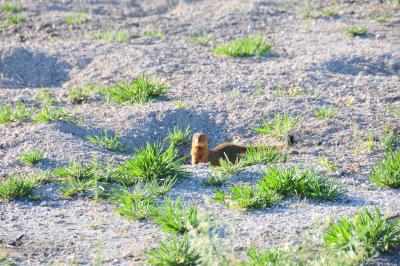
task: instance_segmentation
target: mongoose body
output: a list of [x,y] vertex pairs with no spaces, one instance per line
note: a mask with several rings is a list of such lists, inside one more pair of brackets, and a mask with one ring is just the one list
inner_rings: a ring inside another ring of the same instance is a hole
[[206,134],[202,133],[194,133],[192,140],[192,148],[191,152],[192,160],[192,164],[205,163],[209,162],[213,165],[219,165],[220,159],[227,160],[233,163],[237,162],[240,158],[240,155],[246,152],[247,147],[231,143],[225,143],[217,145],[215,148],[211,149],[208,148],[208,138]]

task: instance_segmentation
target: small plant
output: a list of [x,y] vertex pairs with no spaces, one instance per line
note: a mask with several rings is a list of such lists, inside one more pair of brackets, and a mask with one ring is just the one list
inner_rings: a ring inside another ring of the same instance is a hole
[[188,232],[193,229],[197,228],[199,224],[199,221],[197,213],[197,208],[193,207],[194,206],[186,207],[184,206],[181,199],[179,198],[175,201],[170,200],[172,199],[167,198],[162,205],[155,209],[152,214],[152,219],[156,224],[160,225],[162,230],[169,233],[184,234]]
[[35,99],[41,103],[43,105],[45,105],[50,106],[55,104],[56,102],[56,100],[53,94],[50,90],[46,89],[42,89],[35,95]]
[[186,144],[189,142],[190,138],[191,131],[190,127],[185,128],[187,129],[182,129],[178,127],[174,127],[168,134],[167,139],[169,141],[170,145],[176,146]]
[[324,17],[337,17],[339,13],[338,12],[337,8],[334,6],[329,6],[331,7],[327,7],[321,10],[321,16]]
[[235,57],[241,57],[260,56],[264,56],[270,52],[272,47],[271,44],[267,43],[262,36],[247,36],[249,37],[240,38],[232,41],[226,44],[222,44],[217,46],[214,50],[215,54],[228,56]]
[[217,174],[210,175],[208,178],[203,181],[203,184],[207,186],[222,186],[229,178],[229,176],[217,173]]
[[330,119],[334,118],[336,116],[337,110],[335,108],[331,107],[322,107],[317,109],[316,109],[314,113],[317,118],[321,120]]
[[167,149],[163,148],[161,144],[147,144],[144,148],[140,149],[133,157],[133,158],[126,161],[118,167],[114,174],[114,179],[119,182],[127,186],[135,184],[139,182],[149,182],[153,181],[162,182],[166,180],[183,178],[185,172],[182,168],[182,159],[178,158],[176,148],[170,145]]
[[42,152],[38,150],[34,149],[32,150],[26,151],[21,154],[19,158],[19,161],[26,165],[32,166],[35,165],[44,159],[44,157],[43,152]]
[[13,109],[10,105],[6,105],[0,106],[0,124],[4,124],[12,122],[22,122],[26,121],[31,117],[32,113],[31,111],[25,104],[21,102],[17,102],[14,108]]
[[63,109],[46,105],[45,105],[33,116],[32,120],[37,123],[47,123],[55,121],[62,121],[60,120],[67,121],[73,121],[73,119],[71,115]]
[[241,266],[267,266],[265,265],[272,266],[284,266],[294,265],[294,264],[289,257],[289,256],[282,251],[273,249],[269,250],[261,251],[257,250],[254,246],[247,251],[248,260],[247,261],[242,263]]
[[275,162],[284,161],[286,160],[286,156],[285,156],[277,149],[273,147],[265,146],[256,146],[254,147],[249,147],[244,155],[241,159],[240,163],[244,166],[247,166],[259,164],[266,164]]
[[182,237],[175,237],[167,241],[162,241],[159,247],[151,250],[147,253],[148,258],[147,263],[152,266],[195,266],[200,265],[201,259],[200,255],[190,246],[189,238],[186,236]]
[[104,42],[108,42],[110,43],[114,42],[119,43],[127,43],[129,40],[130,36],[128,32],[126,31],[106,31],[104,32],[98,32],[94,34],[94,39],[99,40]]
[[386,153],[393,152],[399,149],[400,149],[400,134],[397,133],[392,130],[391,130],[387,132],[386,131],[382,141],[382,146],[383,146]]
[[80,25],[88,21],[89,21],[89,17],[87,13],[86,13],[80,12],[82,13],[77,13],[69,15],[66,17],[65,18],[65,23],[70,26],[76,25]]
[[150,195],[146,195],[145,193],[135,192],[131,193],[127,191],[122,191],[124,192],[119,192],[117,198],[116,196],[115,201],[118,206],[117,210],[121,216],[127,217],[127,218],[135,220],[142,220],[147,218],[151,215],[152,211],[155,207],[155,201],[154,197]]
[[19,14],[13,14],[15,15],[11,15],[7,16],[4,22],[3,26],[9,27],[12,26],[16,26],[24,22],[25,22],[26,18],[23,15]]
[[360,26],[351,26],[347,28],[346,28],[345,32],[348,36],[353,37],[362,37],[367,35],[368,33],[368,29],[366,27]]
[[113,135],[109,134],[105,131],[100,135],[95,135],[87,137],[87,140],[93,144],[96,145],[106,148],[107,150],[114,151],[122,151],[123,149],[120,137],[117,135]]
[[349,252],[357,254],[364,254],[366,258],[372,257],[378,253],[383,253],[388,251],[391,249],[400,245],[400,225],[399,221],[395,222],[390,222],[383,217],[378,209],[371,211],[365,209],[358,212],[354,217],[350,218],[346,217],[331,225],[327,230],[324,236],[324,241],[326,246],[336,250]]
[[263,122],[260,127],[256,128],[255,131],[260,134],[273,136],[274,137],[281,139],[285,138],[291,130],[292,130],[296,127],[298,123],[298,119],[296,118],[291,117],[287,114],[276,114],[274,118],[271,122]]
[[319,165],[323,167],[326,171],[331,172],[336,172],[337,168],[337,167],[334,162],[333,162],[326,157],[320,157],[318,163],[319,161]]
[[86,85],[88,86],[78,87],[71,88],[68,92],[68,97],[69,101],[73,104],[81,104],[87,102],[88,102],[89,98],[92,95],[94,88],[93,86]]
[[166,94],[167,86],[161,83],[155,81],[143,75],[134,80],[130,82],[122,82],[112,86],[103,89],[101,93],[105,96],[108,102],[115,102],[119,104],[133,104],[138,103],[142,104],[148,102],[153,99],[160,96]]
[[229,161],[228,159],[224,160],[225,159],[220,159],[219,161],[219,165],[215,167],[212,168],[212,170],[216,175],[223,176],[230,176],[235,174],[242,170],[243,170],[243,165],[241,165],[239,161],[233,162]]
[[197,35],[193,35],[190,39],[191,42],[198,45],[204,46],[208,46],[212,43],[213,39],[210,35],[206,35],[198,34]]
[[0,182],[0,200],[7,201],[31,196],[33,190],[41,183],[41,179],[37,177],[33,177],[25,178],[18,176],[11,176]]
[[385,154],[385,158],[374,167],[369,177],[369,179],[379,187],[383,187],[400,188],[400,150],[395,152],[389,152]]
[[12,14],[16,14],[21,12],[22,11],[22,7],[19,5],[9,1],[7,1],[0,5],[0,10],[5,13]]
[[160,31],[153,30],[151,31],[146,31],[142,34],[146,37],[157,38],[162,39],[166,36],[165,35],[164,33]]

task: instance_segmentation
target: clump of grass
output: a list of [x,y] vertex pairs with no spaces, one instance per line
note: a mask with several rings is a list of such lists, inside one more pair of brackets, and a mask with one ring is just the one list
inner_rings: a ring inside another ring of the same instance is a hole
[[176,147],[170,146],[165,150],[162,145],[157,143],[158,144],[148,144],[134,155],[133,158],[126,161],[117,168],[113,175],[113,179],[127,186],[135,184],[139,182],[147,182],[156,181],[161,182],[175,178],[178,179],[184,176],[185,172],[182,168],[182,159],[178,157]]
[[315,117],[316,117],[321,120],[330,119],[334,118],[335,117],[337,112],[336,108],[330,107],[321,107],[317,109],[314,112]]
[[117,210],[121,216],[127,217],[127,218],[135,220],[142,220],[147,218],[151,215],[152,211],[155,207],[155,201],[154,197],[147,195],[144,193],[137,192],[131,193],[127,191],[118,192],[118,196],[114,199],[118,206]]
[[244,155],[241,159],[240,163],[244,166],[248,166],[258,164],[266,164],[275,162],[284,161],[286,160],[286,156],[281,153],[278,149],[274,147],[264,146],[256,146],[254,147],[249,147]]
[[105,131],[103,133],[99,135],[95,135],[87,137],[87,140],[93,144],[96,145],[106,148],[107,150],[114,151],[121,151],[124,149],[123,148],[120,137],[118,135],[114,135],[110,134]]
[[350,26],[345,29],[345,32],[348,36],[353,37],[362,37],[367,35],[368,33],[368,29],[366,27],[362,26]]
[[247,36],[249,37],[240,38],[232,41],[225,44],[218,45],[214,50],[215,54],[228,56],[235,57],[243,57],[260,56],[264,56],[270,52],[272,47],[262,36]]
[[44,159],[44,155],[42,151],[35,149],[31,149],[33,150],[26,151],[22,153],[19,157],[19,161],[26,165],[32,166],[35,165]]
[[166,198],[163,204],[155,209],[152,214],[152,219],[156,224],[160,225],[162,230],[169,233],[182,234],[188,233],[189,231],[198,227],[199,221],[197,212],[197,208],[193,206],[187,207],[183,204],[181,199],[179,198],[173,202],[170,198]]
[[64,109],[51,106],[45,105],[33,116],[32,121],[38,123],[47,123],[55,121],[73,121],[71,114],[70,114],[64,110]]
[[208,178],[203,181],[203,184],[207,186],[222,186],[229,178],[229,176],[225,175],[217,174],[213,174],[208,177]]
[[42,89],[35,95],[35,99],[41,103],[42,105],[46,105],[50,106],[55,104],[56,102],[56,100],[54,96],[50,91],[51,90],[46,89]]
[[33,190],[41,183],[41,179],[37,177],[30,177],[26,178],[19,176],[11,176],[0,182],[0,201],[9,201],[14,199],[18,199],[31,196]]
[[68,92],[68,97],[69,101],[73,104],[81,104],[87,102],[92,94],[93,94],[94,86],[88,85],[81,87],[77,87],[71,88]]
[[178,128],[180,127],[175,127],[168,133],[167,140],[169,141],[170,145],[176,146],[186,144],[189,142],[190,138],[189,138],[192,131],[191,131],[190,127],[185,128],[187,129]]
[[386,252],[400,245],[400,221],[390,222],[383,217],[378,209],[371,211],[365,209],[358,212],[354,217],[350,218],[346,217],[331,225],[329,227],[324,236],[324,242],[326,246],[335,250],[343,251],[358,254],[363,254],[367,258],[371,257],[377,254]]
[[130,36],[128,32],[126,31],[105,31],[103,32],[98,32],[94,34],[94,39],[99,40],[104,42],[108,42],[110,43],[114,42],[119,43],[127,43],[129,40]]
[[201,256],[190,245],[189,239],[186,235],[185,237],[175,237],[169,240],[161,242],[159,247],[155,248],[151,250],[147,253],[147,263],[152,266],[193,266],[200,265],[201,261]]
[[191,36],[190,41],[195,44],[197,44],[203,46],[207,46],[211,44],[213,40],[213,38],[209,35],[200,34],[196,34],[196,35]]
[[400,188],[400,150],[395,152],[389,152],[385,154],[385,158],[374,167],[369,177],[370,180],[375,184],[380,187]]
[[337,167],[334,162],[333,162],[326,157],[320,157],[318,161],[321,167],[322,166],[326,171],[331,172],[335,172],[337,169]]
[[230,176],[235,174],[242,170],[243,170],[243,166],[239,161],[233,162],[232,162],[227,159],[220,159],[219,161],[219,165],[212,168],[212,170],[216,175],[223,176]]
[[143,34],[145,37],[157,38],[162,39],[166,36],[165,35],[163,32],[154,30],[150,30],[148,31],[144,31]]
[[70,26],[76,25],[80,25],[88,21],[89,21],[89,16],[87,13],[79,12],[81,13],[76,13],[69,15],[65,17],[65,23]]
[[242,266],[266,266],[264,265],[273,266],[294,265],[293,261],[289,257],[286,253],[280,250],[274,249],[261,251],[256,249],[254,246],[247,251],[248,260],[240,264]]
[[269,122],[266,121],[261,124],[261,126],[255,129],[256,133],[267,135],[280,139],[284,139],[288,134],[291,131],[296,127],[298,123],[298,119],[297,118],[291,117],[287,114],[276,114],[273,120]]
[[5,13],[12,14],[16,14],[21,12],[22,11],[22,7],[19,5],[9,1],[5,1],[4,3],[0,5],[0,10]]
[[143,75],[134,80],[130,82],[122,82],[109,87],[104,88],[101,92],[106,98],[108,102],[114,102],[120,104],[133,104],[137,103],[142,104],[150,101],[155,98],[165,94],[167,90],[167,86],[163,84],[149,78]]
[[32,114],[32,113],[31,109],[27,107],[24,103],[20,102],[17,102],[15,106],[16,107],[9,106],[11,105],[6,105],[0,106],[0,124],[4,124],[14,122],[23,122],[29,120]]
[[385,132],[382,142],[383,147],[386,153],[393,152],[399,149],[400,149],[400,134],[397,133],[392,130],[387,131],[389,132]]

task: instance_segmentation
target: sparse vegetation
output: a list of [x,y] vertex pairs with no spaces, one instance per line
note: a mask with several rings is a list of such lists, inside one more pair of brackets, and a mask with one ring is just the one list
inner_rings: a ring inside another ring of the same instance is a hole
[[275,162],[284,161],[286,160],[286,155],[282,154],[278,149],[274,147],[264,146],[255,146],[253,147],[249,147],[244,155],[241,159],[240,163],[244,166],[248,166],[258,164],[266,164]]
[[32,166],[35,165],[44,159],[44,155],[42,151],[35,149],[31,149],[33,150],[29,150],[22,153],[19,158],[19,161],[26,165]]
[[142,34],[147,37],[156,38],[163,39],[165,36],[163,32],[154,30],[149,30],[151,31],[146,31]]
[[190,39],[192,43],[203,46],[208,46],[213,42],[213,38],[209,35],[201,34],[196,34],[198,35],[193,35]]
[[98,32],[94,34],[94,39],[105,42],[113,43],[111,42],[122,43],[126,43],[129,41],[130,37],[129,33],[126,31],[106,31],[102,32]]
[[400,245],[400,221],[390,222],[383,217],[378,209],[371,211],[367,209],[359,211],[353,218],[343,218],[329,227],[324,236],[325,245],[330,248],[341,251],[350,252],[354,254],[361,255],[366,259],[371,257],[379,253],[384,253]]
[[16,102],[14,109],[11,105],[4,105],[0,106],[0,124],[4,124],[14,122],[24,122],[30,119],[32,113],[31,109],[27,107],[24,103],[20,102]]
[[127,218],[135,220],[140,220],[148,218],[151,214],[155,206],[155,198],[151,195],[147,195],[142,192],[135,192],[131,193],[125,190],[126,191],[119,192],[115,198],[115,203],[116,201],[118,207],[117,210],[121,216],[127,217]]
[[248,260],[242,263],[241,266],[267,266],[265,265],[272,266],[286,266],[295,265],[293,261],[289,258],[288,254],[287,254],[280,250],[274,249],[261,251],[256,249],[257,248],[251,247],[247,252]]
[[334,118],[336,116],[337,110],[335,108],[331,107],[322,107],[317,109],[316,109],[314,113],[317,118],[321,120],[330,119]]
[[285,138],[291,130],[292,130],[296,127],[298,123],[298,119],[293,117],[291,117],[287,114],[276,114],[272,121],[268,122],[266,121],[261,124],[260,127],[256,128],[255,131],[260,134],[267,135],[269,135],[276,138],[281,139]]
[[368,29],[366,27],[360,26],[350,26],[345,29],[345,32],[348,36],[353,37],[363,37],[367,35],[368,33]]
[[260,56],[264,56],[269,53],[272,47],[269,43],[268,44],[262,36],[247,36],[249,37],[240,38],[227,43],[218,45],[214,50],[215,54],[228,56],[235,57],[241,57]]
[[81,13],[76,13],[69,15],[65,17],[65,23],[70,26],[76,25],[80,25],[88,21],[89,21],[89,16],[87,13],[79,12]]
[[169,141],[170,145],[176,146],[186,144],[190,141],[190,135],[192,132],[189,126],[185,129],[179,128],[180,127],[175,127],[168,133],[167,140]]
[[145,147],[136,152],[132,159],[127,160],[117,168],[113,175],[113,179],[127,186],[135,184],[139,182],[149,182],[154,181],[163,182],[166,180],[182,178],[185,173],[181,166],[182,164],[182,159],[178,157],[175,147],[170,146],[165,150],[161,144],[147,144]]
[[114,102],[120,104],[134,104],[136,103],[143,104],[152,100],[153,99],[165,94],[167,90],[167,86],[161,83],[151,79],[143,75],[134,80],[130,82],[121,82],[112,86],[104,88],[101,92],[106,98],[108,102]]
[[45,105],[36,113],[34,115],[32,118],[33,122],[40,123],[47,123],[55,121],[62,121],[60,120],[67,121],[73,121],[73,119],[72,115],[65,111],[64,109],[56,107]]
[[394,131],[389,129],[384,135],[382,141],[382,145],[386,153],[393,152],[400,149],[400,134],[399,134]]
[[318,161],[320,166],[324,168],[326,171],[331,172],[335,172],[337,169],[337,167],[335,163],[327,158],[328,157],[320,157]]
[[73,104],[79,104],[87,102],[95,89],[95,87],[90,85],[88,85],[81,87],[77,87],[71,88],[68,92],[68,97],[69,101]]
[[19,199],[31,196],[33,191],[40,183],[42,179],[39,177],[33,177],[11,176],[0,182],[0,201],[7,201],[15,199]]
[[372,182],[378,186],[383,187],[400,188],[400,150],[395,152],[389,152],[385,154],[385,158],[374,167],[369,177]]
[[16,14],[21,12],[22,11],[22,7],[18,4],[16,4],[10,1],[5,1],[4,3],[0,5],[0,11],[1,11],[8,14]]
[[35,99],[40,102],[43,106],[51,106],[55,104],[56,102],[56,100],[53,94],[50,90],[46,89],[42,89],[35,95]]
[[95,135],[87,137],[87,140],[93,144],[96,145],[103,147],[108,150],[113,151],[122,151],[123,149],[123,145],[122,145],[120,137],[118,135],[107,133],[107,131],[103,131],[100,135]]

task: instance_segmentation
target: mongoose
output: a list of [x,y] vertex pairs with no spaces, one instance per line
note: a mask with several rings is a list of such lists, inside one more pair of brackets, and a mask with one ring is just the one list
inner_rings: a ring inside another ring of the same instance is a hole
[[194,133],[192,140],[192,148],[191,152],[192,160],[192,165],[200,163],[205,163],[209,162],[213,165],[219,165],[220,159],[227,159],[231,162],[236,162],[240,159],[240,155],[246,152],[247,147],[230,143],[225,143],[217,145],[215,148],[211,149],[208,148],[208,138],[206,134],[202,133]]

